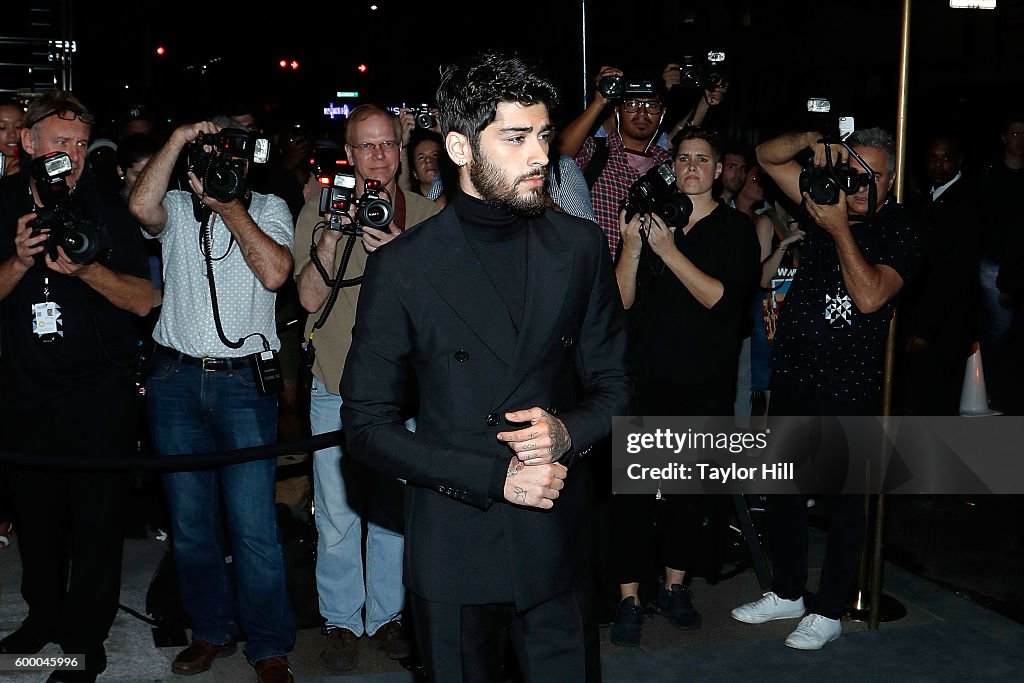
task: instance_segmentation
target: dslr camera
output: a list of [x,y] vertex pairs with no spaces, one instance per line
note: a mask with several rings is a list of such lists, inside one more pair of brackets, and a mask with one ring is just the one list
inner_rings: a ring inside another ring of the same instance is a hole
[[658,214],[667,224],[680,228],[687,224],[693,208],[691,200],[675,186],[676,176],[670,164],[664,163],[649,170],[628,188],[624,204],[627,222],[638,214]]
[[226,202],[247,196],[248,190],[246,183],[246,161],[262,164],[268,162],[270,151],[269,139],[260,137],[252,132],[236,128],[226,128],[215,134],[200,133],[187,149],[188,168],[201,180],[205,194],[220,202]]
[[64,179],[72,172],[72,161],[65,152],[53,152],[32,161],[30,172],[34,179],[43,208],[37,212],[37,217],[26,225],[32,229],[32,236],[38,236],[44,230],[50,230],[44,244],[45,250],[36,255],[37,263],[45,267],[45,253],[55,260],[60,257],[56,247],[61,246],[70,260],[86,266],[108,255],[111,245],[107,233],[102,227],[77,215],[70,201],[70,191]]
[[423,129],[429,129],[434,128],[437,124],[436,119],[431,112],[429,104],[421,104],[416,108],[414,118],[416,126]]
[[830,205],[838,203],[841,191],[848,195],[858,192],[861,187],[867,186],[873,189],[873,173],[863,173],[852,167],[849,162],[833,162],[829,145],[837,144],[845,147],[852,158],[860,162],[866,168],[870,167],[844,142],[854,131],[854,118],[846,116],[835,119],[830,116],[831,106],[828,99],[813,97],[807,101],[807,111],[816,117],[822,118],[821,127],[823,134],[821,142],[825,144],[826,165],[822,168],[814,165],[813,155],[804,164],[799,177],[799,187],[801,192],[807,192],[813,202],[820,205]]
[[726,55],[724,51],[713,51],[708,52],[704,60],[699,63],[693,55],[688,55],[683,58],[681,81],[682,85],[699,90],[709,90],[717,86],[728,86],[728,77],[726,69]]
[[653,80],[641,79],[628,79],[624,76],[612,74],[603,77],[599,80],[597,90],[607,99],[618,99],[626,95],[642,97],[654,97],[657,93]]
[[[386,230],[394,215],[392,204],[380,196],[382,184],[380,180],[372,179],[365,180],[363,194],[357,197],[355,188],[356,182],[354,173],[347,170],[335,174],[331,184],[322,188],[320,202],[320,214],[327,219],[327,229],[341,231],[346,234],[361,235],[363,226]],[[350,210],[354,206],[356,210],[354,218],[350,215]]]

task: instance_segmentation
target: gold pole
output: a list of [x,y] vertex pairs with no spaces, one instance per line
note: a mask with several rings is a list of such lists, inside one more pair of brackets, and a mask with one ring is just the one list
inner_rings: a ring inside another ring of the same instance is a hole
[[[896,175],[895,186],[896,200],[902,204],[904,196],[906,159],[906,128],[908,89],[911,0],[903,0],[900,57],[898,112],[896,139]],[[883,544],[885,493],[881,491],[875,498],[874,524],[868,528],[872,531],[871,574],[869,581],[870,595],[868,627],[877,630],[881,617],[880,611],[882,594]],[[888,437],[888,418],[891,414],[892,398],[892,383],[894,375],[896,323],[899,312],[897,308],[891,321],[886,346],[884,374],[882,449],[883,456],[887,451],[885,441]],[[884,470],[874,477],[880,481],[884,476]]]

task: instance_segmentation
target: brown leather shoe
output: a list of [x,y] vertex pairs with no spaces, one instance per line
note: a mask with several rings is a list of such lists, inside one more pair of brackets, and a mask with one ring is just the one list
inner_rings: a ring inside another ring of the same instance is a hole
[[256,662],[254,666],[257,676],[258,683],[294,683],[294,679],[288,664],[287,658],[282,656],[261,659]]
[[379,649],[384,651],[391,660],[399,660],[411,656],[411,643],[402,622],[398,620],[393,620],[380,628],[374,635],[370,637],[370,641]]
[[210,669],[214,659],[228,656],[236,652],[237,644],[233,641],[223,646],[219,646],[204,640],[196,640],[176,656],[171,666],[172,673],[183,675],[195,675],[206,671]]

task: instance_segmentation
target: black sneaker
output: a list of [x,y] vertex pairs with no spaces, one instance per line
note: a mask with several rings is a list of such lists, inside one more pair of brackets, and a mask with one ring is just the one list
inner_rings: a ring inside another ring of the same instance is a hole
[[679,628],[688,630],[699,629],[702,624],[702,617],[693,607],[691,594],[688,587],[678,584],[674,584],[669,589],[661,588],[657,600],[657,607],[660,613],[668,616],[672,624]]
[[624,599],[619,603],[615,620],[610,629],[609,638],[612,644],[625,647],[637,647],[640,643],[644,614],[635,597],[631,596]]

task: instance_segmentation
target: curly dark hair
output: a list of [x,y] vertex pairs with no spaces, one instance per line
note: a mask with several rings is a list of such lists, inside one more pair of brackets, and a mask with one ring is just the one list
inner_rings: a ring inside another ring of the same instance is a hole
[[515,54],[484,50],[472,53],[444,70],[436,94],[443,137],[453,131],[466,136],[475,150],[478,146],[480,133],[495,120],[497,104],[507,102],[525,105],[544,104],[549,110],[557,106],[559,97],[556,85],[539,64]]

